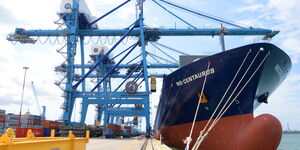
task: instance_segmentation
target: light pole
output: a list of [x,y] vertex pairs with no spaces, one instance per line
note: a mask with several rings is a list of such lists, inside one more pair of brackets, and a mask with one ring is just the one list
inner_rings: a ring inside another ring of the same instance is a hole
[[21,126],[21,118],[22,108],[23,102],[24,90],[25,86],[26,72],[28,68],[29,70],[29,67],[23,67],[24,71],[25,71],[24,74],[23,86],[22,91],[21,103],[19,117],[18,124],[18,128],[22,127]]

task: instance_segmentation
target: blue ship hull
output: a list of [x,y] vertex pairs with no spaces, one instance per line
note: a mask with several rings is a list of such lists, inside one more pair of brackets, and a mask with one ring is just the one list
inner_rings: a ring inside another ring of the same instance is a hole
[[[254,109],[262,103],[267,103],[268,98],[286,77],[291,67],[291,61],[288,55],[276,46],[266,43],[258,43],[244,46],[216,54],[196,61],[175,71],[163,79],[163,85],[155,122],[155,130],[160,131],[165,128],[188,124],[192,123],[205,77],[207,74],[207,79],[204,88],[204,95],[208,101],[205,103],[201,103],[196,120],[196,122],[207,121],[212,115],[227,89],[228,91],[218,110],[217,108],[217,114],[224,105],[227,99],[232,95],[230,101],[235,100],[222,117],[230,117],[234,116],[252,114]],[[161,137],[167,136],[161,132]],[[228,88],[231,82],[232,82],[231,88]],[[189,131],[183,131],[188,135]],[[237,78],[233,81],[235,74]],[[173,143],[169,141],[164,141],[167,143]],[[209,69],[207,70],[209,62],[210,64]],[[213,118],[217,116],[215,114]],[[175,139],[178,137],[172,137]]]

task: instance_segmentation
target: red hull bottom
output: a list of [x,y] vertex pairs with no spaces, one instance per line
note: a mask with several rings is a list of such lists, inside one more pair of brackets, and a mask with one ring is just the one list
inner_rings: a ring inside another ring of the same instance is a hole
[[[282,134],[282,128],[280,123],[277,118],[273,116],[268,114],[264,114],[254,118],[252,113],[242,115],[227,117],[222,118],[208,135],[204,141],[200,146],[199,150],[276,150],[280,142]],[[167,127],[162,128],[157,132],[156,137],[158,137],[161,133],[162,141],[168,146],[181,149],[185,148],[183,141],[189,134],[191,127],[191,123],[185,124]],[[200,132],[204,127],[208,121],[195,122],[195,126],[192,138],[193,139],[190,147],[192,147],[198,136]]]

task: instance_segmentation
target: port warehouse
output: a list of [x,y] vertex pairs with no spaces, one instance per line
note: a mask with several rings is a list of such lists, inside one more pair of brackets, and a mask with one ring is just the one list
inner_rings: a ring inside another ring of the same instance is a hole
[[86,131],[89,130],[90,132],[90,137],[97,137],[104,136],[108,138],[112,138],[121,137],[127,138],[140,135],[139,131],[134,127],[124,125],[126,124],[121,125],[117,124],[107,124],[105,129],[104,127],[88,125],[84,126],[65,126],[63,122],[59,121],[45,120],[45,117],[40,115],[33,115],[27,112],[21,116],[20,127],[18,125],[19,115],[11,113],[6,113],[6,110],[0,110],[0,135],[4,134],[8,128],[14,128],[16,137],[26,137],[28,130],[31,129],[36,137],[49,137],[52,129],[56,130],[55,131],[55,136],[67,137],[71,130],[76,137],[86,137]]

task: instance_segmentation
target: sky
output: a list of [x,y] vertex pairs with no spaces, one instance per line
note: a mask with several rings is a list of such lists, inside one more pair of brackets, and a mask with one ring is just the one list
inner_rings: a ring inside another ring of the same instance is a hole
[[[15,28],[21,27],[27,29],[56,29],[57,25],[52,22],[58,20],[57,13],[60,7],[60,1],[46,0],[28,0],[24,1],[14,0],[0,0],[0,41],[1,49],[0,62],[1,72],[0,76],[1,80],[0,87],[0,109],[4,109],[8,112],[15,113],[19,113],[23,78],[24,73],[23,66],[29,66],[27,74],[24,98],[23,112],[29,110],[35,114],[39,114],[32,90],[31,81],[33,81],[41,105],[47,105],[46,118],[53,120],[58,119],[62,113],[61,106],[63,102],[62,91],[53,83],[61,78],[60,74],[54,72],[54,67],[64,62],[64,59],[56,50],[63,46],[60,44],[42,44],[46,39],[40,38],[41,42],[34,44],[17,44],[6,41],[7,34],[14,32]],[[300,0],[291,0],[288,2],[280,0],[230,0],[225,3],[221,3],[217,0],[204,1],[194,0],[188,0],[184,1],[176,0],[171,1],[199,11],[254,27],[280,30],[279,34],[269,41],[284,50],[292,58],[292,69],[288,77],[269,99],[269,104],[262,104],[259,108],[255,110],[255,115],[266,113],[276,116],[281,122],[284,130],[288,124],[292,130],[300,130],[300,109],[300,40],[299,36],[300,32],[300,9],[296,6],[300,6]],[[219,37],[162,37],[159,42],[190,54],[197,55],[206,54],[212,54],[220,52]],[[146,0],[144,9],[145,17],[145,25],[150,27],[169,28],[187,28],[187,25],[172,16],[153,3],[152,0]],[[124,28],[131,24],[136,18],[135,5],[136,0],[133,0],[110,16],[98,22],[99,28]],[[94,16],[100,16],[124,1],[118,0],[87,0],[87,4]],[[195,26],[201,28],[220,27],[220,23],[209,21],[190,14],[179,11],[173,8],[167,7],[168,8]],[[235,37],[225,37],[226,49],[237,47],[259,41],[263,37],[257,36],[237,36]],[[155,120],[155,107],[158,102],[159,92],[151,95],[151,103],[152,111],[151,120]],[[93,106],[89,106],[87,123],[93,123],[95,113]],[[71,118],[79,121],[80,101],[77,101],[75,111],[78,112]],[[147,50],[158,55],[159,53],[154,47],[150,45]],[[170,70],[153,70],[149,73],[155,73],[159,72],[169,74]],[[178,54],[171,52],[167,52],[175,58],[178,58]],[[128,39],[128,44],[133,43],[135,39]],[[86,45],[87,49],[92,45],[90,43]],[[150,63],[155,60],[149,58]],[[51,38],[52,43],[56,38]],[[112,47],[106,42],[107,47]],[[161,82],[159,79],[158,90]],[[108,40],[112,41],[115,39],[111,38]],[[77,56],[75,61],[79,62]],[[121,47],[126,47],[124,43]],[[228,28],[231,26],[223,25]],[[94,41],[98,41],[95,37]],[[105,37],[101,41],[105,41]],[[85,52],[88,54],[89,50]]]

